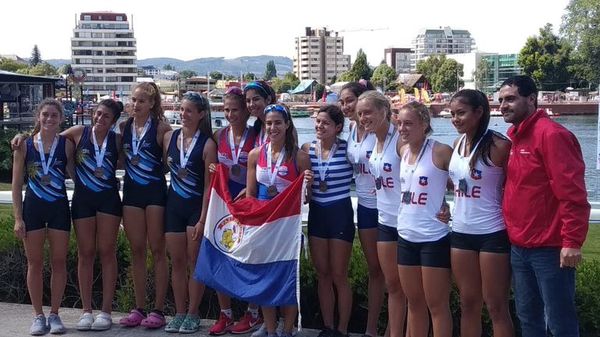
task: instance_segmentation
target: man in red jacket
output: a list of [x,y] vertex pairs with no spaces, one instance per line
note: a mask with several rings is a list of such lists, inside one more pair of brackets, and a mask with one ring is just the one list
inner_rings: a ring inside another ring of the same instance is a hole
[[535,337],[546,336],[548,327],[555,337],[579,336],[576,310],[574,301],[575,289],[575,268],[581,260],[581,248],[587,234],[590,210],[584,179],[585,166],[579,144],[575,136],[564,127],[548,118],[544,110],[537,110],[537,87],[529,76],[515,76],[504,81],[499,92],[500,109],[505,121],[514,124],[507,130],[512,143],[508,163],[503,205],[503,211],[510,240],[512,244],[511,258],[517,314],[521,324],[523,337]]

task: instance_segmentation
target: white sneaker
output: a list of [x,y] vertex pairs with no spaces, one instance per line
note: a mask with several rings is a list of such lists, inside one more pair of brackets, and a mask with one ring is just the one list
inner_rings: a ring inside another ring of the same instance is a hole
[[266,323],[263,323],[258,329],[251,334],[251,337],[266,337],[268,333],[267,332]]
[[35,316],[33,320],[32,324],[30,328],[30,334],[34,336],[45,335],[47,332],[47,327],[46,318],[44,314],[40,314],[36,316]]
[[80,317],[76,327],[78,331],[85,331],[90,330],[93,323],[94,323],[94,319],[92,313],[88,312],[84,312]]
[[91,326],[91,330],[98,331],[102,331],[110,329],[112,326],[112,319],[111,314],[105,312],[101,312],[101,313],[97,315],[92,325]]
[[51,313],[48,317],[48,325],[50,329],[50,333],[53,334],[62,334],[66,332],[66,329],[61,320],[59,316],[56,314]]

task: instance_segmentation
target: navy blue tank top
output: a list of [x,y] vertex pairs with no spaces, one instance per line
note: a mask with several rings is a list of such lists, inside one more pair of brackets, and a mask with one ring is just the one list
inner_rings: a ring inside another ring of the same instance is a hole
[[[42,182],[43,171],[40,154],[34,145],[34,139],[37,135],[28,138],[26,142],[27,150],[25,161],[25,180],[27,185],[26,192],[26,199],[32,198],[49,202],[53,202],[58,200],[67,198],[66,194],[65,179],[67,160],[65,148],[66,137],[60,135],[58,142],[52,161],[49,166],[48,174],[50,178],[48,185]],[[49,157],[49,153],[45,153],[46,161]]]
[[123,149],[126,158],[125,163],[125,176],[124,182],[126,185],[133,184],[145,186],[158,185],[164,184],[165,179],[163,171],[162,153],[162,149],[157,140],[158,119],[151,118],[151,125],[140,141],[139,151],[138,154],[139,158],[135,159],[133,155],[131,126],[133,122],[133,118],[129,118],[125,125],[123,132]]
[[200,133],[199,137],[190,154],[186,167],[187,173],[182,176],[177,173],[181,169],[180,160],[180,152],[178,146],[178,138],[181,132],[181,128],[173,132],[170,139],[167,156],[167,160],[171,178],[168,193],[168,199],[169,203],[176,197],[188,201],[199,202],[201,207],[202,198],[204,190],[204,180],[205,164],[203,158],[203,153],[204,147],[208,138],[205,134]]
[[[118,152],[115,132],[109,131],[106,136],[107,138],[106,152],[102,164],[102,176],[97,175],[96,170],[97,166],[95,150],[92,137],[92,127],[86,126],[83,131],[81,138],[77,146],[75,161],[75,192],[100,192],[117,189],[117,180],[115,175],[118,157]],[[102,142],[97,146],[101,149]]]

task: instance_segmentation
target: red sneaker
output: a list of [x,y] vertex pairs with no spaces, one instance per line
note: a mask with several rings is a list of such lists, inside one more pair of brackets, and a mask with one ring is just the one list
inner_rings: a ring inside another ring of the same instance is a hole
[[263,323],[263,319],[258,315],[255,319],[251,312],[247,311],[237,324],[236,324],[229,330],[233,334],[244,334],[252,331],[256,329],[259,325]]
[[225,313],[221,312],[219,318],[215,324],[209,329],[209,335],[222,335],[227,333],[233,325],[234,323],[233,319],[227,316]]

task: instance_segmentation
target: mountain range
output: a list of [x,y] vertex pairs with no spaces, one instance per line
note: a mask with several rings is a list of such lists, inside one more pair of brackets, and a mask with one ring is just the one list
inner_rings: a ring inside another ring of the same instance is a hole
[[[259,77],[265,72],[267,63],[273,59],[278,75],[281,76],[293,70],[293,60],[287,57],[279,56],[259,55],[261,56],[244,56],[231,59],[227,59],[223,57],[200,58],[187,61],[174,58],[155,58],[141,59],[137,60],[138,67],[154,65],[153,66],[162,70],[164,66],[169,65],[173,66],[176,71],[190,70],[194,71],[201,76],[212,71],[218,71],[224,74],[238,76],[242,73],[253,73]],[[45,61],[58,68],[65,64],[68,64],[72,61],[65,59],[53,59]]]

